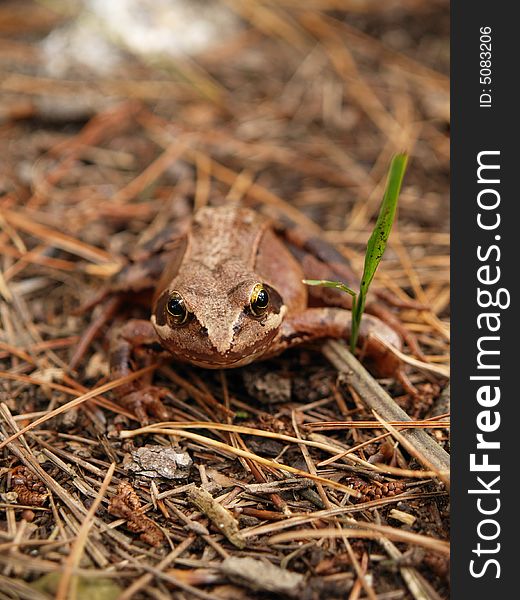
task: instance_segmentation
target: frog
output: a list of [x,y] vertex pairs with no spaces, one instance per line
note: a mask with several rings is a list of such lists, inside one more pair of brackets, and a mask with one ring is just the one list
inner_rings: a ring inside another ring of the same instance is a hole
[[[225,204],[220,206],[204,206],[195,211],[183,234],[176,233],[170,241],[162,234],[162,241],[167,241],[167,250],[160,264],[154,257],[152,263],[157,269],[155,289],[152,298],[150,320],[130,319],[117,328],[110,345],[110,368],[112,378],[123,377],[131,371],[131,357],[135,348],[153,345],[162,348],[162,355],[174,361],[208,369],[230,369],[244,366],[256,361],[269,359],[302,344],[329,338],[349,340],[352,326],[352,312],[343,306],[313,306],[302,265],[274,226],[272,219],[250,208],[234,204]],[[402,337],[397,330],[376,316],[364,314],[359,336],[365,353],[385,376],[398,370],[397,359],[388,347],[402,349]],[[117,389],[118,400],[144,423],[152,416],[163,420],[168,418],[168,411],[163,402],[167,390],[142,381],[128,383]],[[133,276],[134,284],[145,279]]]

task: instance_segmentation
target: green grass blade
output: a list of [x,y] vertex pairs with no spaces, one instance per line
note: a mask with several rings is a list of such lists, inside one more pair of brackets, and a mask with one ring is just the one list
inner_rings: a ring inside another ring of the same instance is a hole
[[364,311],[368,290],[385,250],[389,235],[395,218],[397,203],[407,163],[407,153],[400,153],[393,157],[390,167],[380,211],[373,231],[367,244],[363,274],[359,294],[342,283],[337,281],[321,280],[302,280],[307,285],[330,287],[339,289],[353,296],[352,307],[352,327],[350,343],[351,351],[355,352],[362,316]]
[[407,163],[407,155],[403,153],[394,156],[392,160],[387,181],[385,192],[376,224],[371,236],[367,244],[367,249],[365,255],[364,269],[361,284],[361,291],[367,291],[386,248],[387,241],[394,221],[398,199]]
[[301,281],[307,285],[314,286],[318,286],[334,288],[339,289],[347,293],[355,298],[358,292],[356,292],[341,282],[337,281],[321,280],[311,280],[305,279]]
[[365,257],[364,267],[359,295],[353,313],[351,343],[351,350],[355,349],[362,316],[365,307],[366,297],[377,268],[385,251],[389,235],[394,221],[398,199],[407,163],[407,154],[401,153],[393,157],[390,167],[382,203],[376,224],[368,242]]

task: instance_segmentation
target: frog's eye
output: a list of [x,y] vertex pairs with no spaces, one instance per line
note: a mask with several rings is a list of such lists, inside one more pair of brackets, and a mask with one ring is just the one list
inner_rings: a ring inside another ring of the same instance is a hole
[[268,307],[269,303],[269,294],[266,288],[260,283],[259,283],[254,286],[250,299],[250,309],[253,315],[258,317],[264,314]]
[[181,295],[177,292],[172,292],[166,305],[167,311],[169,315],[172,322],[176,325],[181,325],[185,323],[188,319],[189,313],[186,307],[184,300]]

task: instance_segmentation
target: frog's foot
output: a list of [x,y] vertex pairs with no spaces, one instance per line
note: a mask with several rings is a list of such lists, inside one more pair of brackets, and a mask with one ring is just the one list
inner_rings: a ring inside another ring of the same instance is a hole
[[404,366],[400,365],[395,374],[396,379],[401,385],[405,393],[409,395],[414,398],[417,398],[419,395],[419,391],[413,384],[404,370]]
[[135,414],[141,424],[145,425],[149,422],[149,418],[152,417],[164,421],[172,420],[172,416],[166,405],[165,407],[162,401],[170,393],[168,389],[150,385],[136,390],[118,398],[119,403]]

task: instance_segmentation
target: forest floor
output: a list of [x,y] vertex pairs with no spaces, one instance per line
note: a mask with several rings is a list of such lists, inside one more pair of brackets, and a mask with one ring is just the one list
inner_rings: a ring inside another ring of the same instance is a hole
[[[449,451],[449,9],[447,0],[227,1],[211,4],[223,13],[222,36],[195,56],[139,58],[113,39],[116,59],[97,44],[98,68],[80,61],[70,41],[79,22],[71,3],[12,0],[0,4],[0,445],[0,598],[154,598],[444,599],[449,597],[449,474],[424,454],[424,436],[446,456]],[[113,327],[131,317],[148,318],[151,308],[110,298],[83,312],[145,241],[199,206],[235,201],[280,219],[286,217],[337,247],[360,275],[365,247],[377,214],[391,157],[404,149],[410,154],[394,230],[373,286],[398,301],[415,300],[427,309],[391,309],[418,342],[424,356],[419,359],[405,346],[404,371],[416,393],[393,376],[365,381],[363,371],[350,372],[336,346],[316,344],[293,349],[271,360],[228,371],[212,371],[158,360],[151,365],[154,383],[170,390],[166,403],[174,421],[159,431],[155,422],[139,433],[138,419],[117,403],[109,373],[108,342]],[[390,419],[375,413],[366,385],[389,410],[403,409],[408,419]],[[93,339],[84,339],[91,323],[100,325]],[[200,2],[200,20],[209,3]]]

